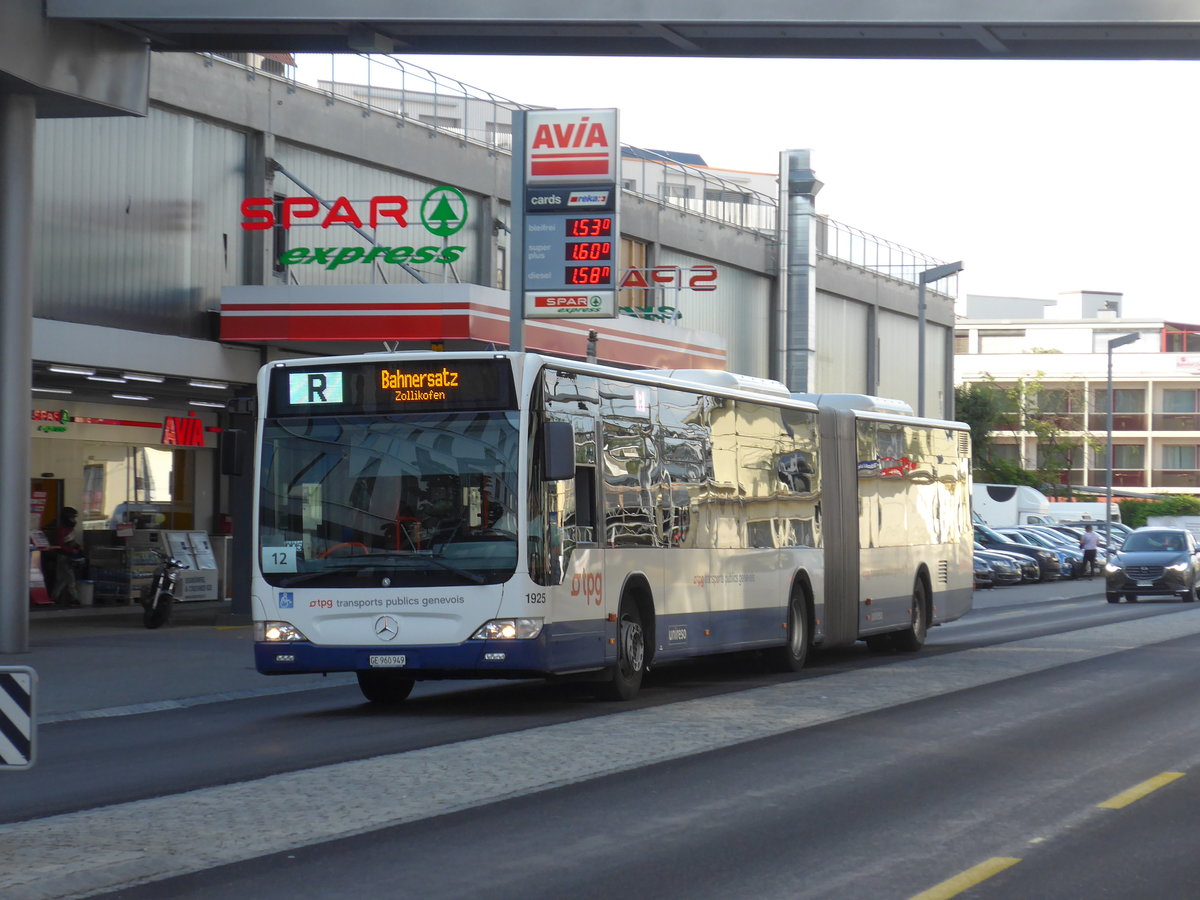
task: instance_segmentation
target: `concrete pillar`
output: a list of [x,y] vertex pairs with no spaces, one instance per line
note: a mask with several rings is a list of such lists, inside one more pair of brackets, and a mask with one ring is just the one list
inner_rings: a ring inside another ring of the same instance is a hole
[[0,470],[0,654],[28,652],[29,569],[30,433],[32,342],[32,236],[34,153],[36,102],[30,95],[0,94],[0,459],[4,460]]

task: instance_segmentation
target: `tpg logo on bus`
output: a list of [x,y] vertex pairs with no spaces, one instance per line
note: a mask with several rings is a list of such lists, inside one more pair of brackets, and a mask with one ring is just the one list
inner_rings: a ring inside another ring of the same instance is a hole
[[614,182],[618,180],[618,160],[617,109],[531,110],[526,115],[526,182],[530,183],[562,181],[585,182]]

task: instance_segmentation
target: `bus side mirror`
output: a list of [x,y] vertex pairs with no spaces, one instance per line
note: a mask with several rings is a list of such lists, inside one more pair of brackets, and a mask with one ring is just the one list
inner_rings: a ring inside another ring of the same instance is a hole
[[573,428],[570,422],[549,421],[542,424],[541,441],[542,481],[558,481],[575,478],[575,449]]
[[224,429],[221,433],[219,446],[221,474],[234,477],[240,477],[243,473],[243,461],[247,445],[247,432],[243,429]]

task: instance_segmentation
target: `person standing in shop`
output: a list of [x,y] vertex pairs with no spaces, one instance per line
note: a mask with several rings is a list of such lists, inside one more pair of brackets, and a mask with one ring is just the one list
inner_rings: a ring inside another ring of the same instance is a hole
[[51,595],[53,601],[62,605],[74,606],[79,604],[76,576],[77,568],[85,561],[82,548],[78,541],[77,532],[77,509],[70,507],[64,507],[55,525],[50,540],[55,550],[55,572]]

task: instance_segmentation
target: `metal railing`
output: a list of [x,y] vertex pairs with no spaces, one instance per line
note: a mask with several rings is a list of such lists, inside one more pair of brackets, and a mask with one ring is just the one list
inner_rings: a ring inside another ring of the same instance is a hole
[[[910,284],[918,284],[921,272],[942,265],[944,261],[855,227],[821,216],[817,230],[817,250],[818,254]],[[953,275],[927,286],[929,292],[954,297],[958,294],[957,275]]]

